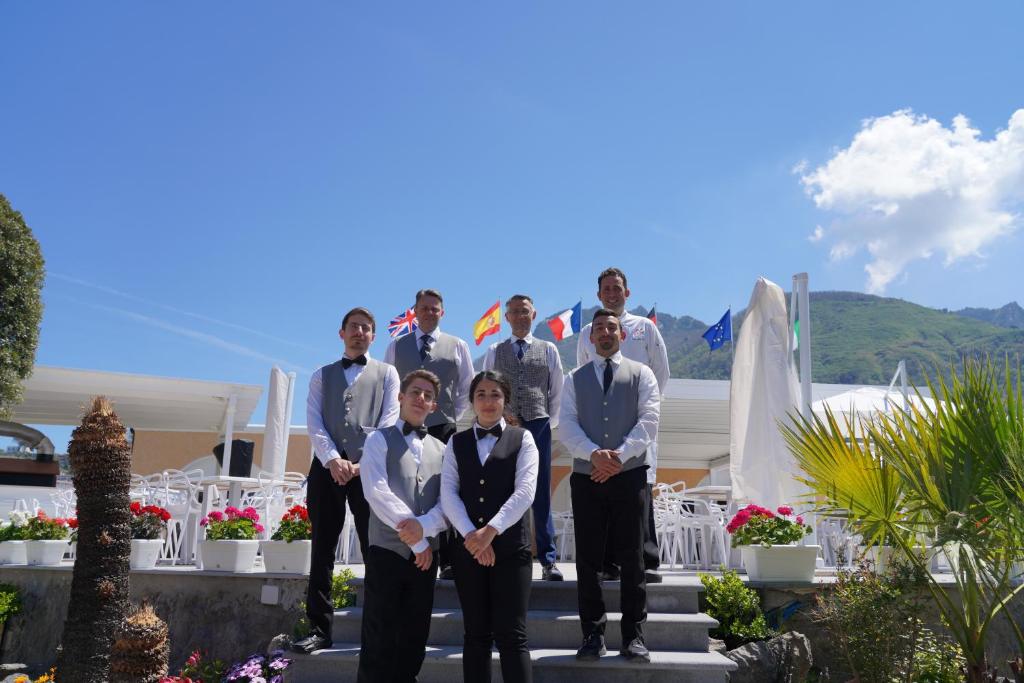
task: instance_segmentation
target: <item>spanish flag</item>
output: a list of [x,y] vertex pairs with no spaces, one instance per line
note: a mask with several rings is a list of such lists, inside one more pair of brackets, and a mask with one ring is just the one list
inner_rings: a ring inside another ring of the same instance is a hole
[[484,337],[499,332],[501,316],[500,313],[500,300],[489,308],[482,318],[475,323],[473,329],[476,345],[480,345]]

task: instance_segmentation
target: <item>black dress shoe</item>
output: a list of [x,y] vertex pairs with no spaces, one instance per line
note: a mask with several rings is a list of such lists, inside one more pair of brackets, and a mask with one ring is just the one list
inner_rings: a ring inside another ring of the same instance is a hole
[[636,662],[649,663],[651,660],[649,651],[641,638],[637,637],[632,640],[626,647],[620,650],[620,654],[628,660],[632,662]]
[[599,633],[592,633],[584,638],[583,642],[576,654],[576,660],[595,661],[607,652],[603,635]]
[[317,633],[312,633],[304,638],[293,643],[291,649],[296,652],[310,654],[315,651],[323,649],[330,648],[333,644],[331,640]]
[[450,564],[441,568],[438,578],[442,580],[454,580],[454,569]]
[[621,577],[621,572],[619,568],[613,566],[599,572],[599,579],[602,581],[618,581]]
[[542,580],[547,581],[554,581],[559,582],[564,580],[563,574],[560,571],[555,564],[542,566]]
[[646,583],[663,583],[663,577],[655,570],[645,570],[645,579]]

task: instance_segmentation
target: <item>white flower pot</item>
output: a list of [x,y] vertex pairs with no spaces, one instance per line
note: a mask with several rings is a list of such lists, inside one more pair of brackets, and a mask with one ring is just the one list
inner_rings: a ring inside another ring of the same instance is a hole
[[287,573],[308,574],[310,569],[311,551],[311,540],[297,540],[292,542],[282,541],[265,541],[261,542],[264,566],[267,572],[280,572]]
[[130,564],[130,569],[151,569],[155,567],[159,558],[164,545],[164,539],[132,539],[131,543]]
[[65,554],[70,546],[68,540],[29,540],[24,542],[26,543],[26,557],[28,565],[43,566],[51,566],[60,565]]
[[23,565],[27,563],[26,548],[26,541],[20,540],[6,541],[0,543],[0,565],[5,564],[10,564]]
[[740,547],[742,557],[749,579],[755,581],[788,581],[811,582],[814,578],[817,556],[821,546],[776,545],[767,548],[759,545],[749,545]]
[[256,557],[259,547],[259,540],[203,540],[200,544],[200,553],[202,569],[207,570],[241,573],[253,571]]
[[872,569],[876,574],[881,574],[885,573],[891,562],[896,550],[893,546],[870,546],[865,548],[861,556],[871,563]]

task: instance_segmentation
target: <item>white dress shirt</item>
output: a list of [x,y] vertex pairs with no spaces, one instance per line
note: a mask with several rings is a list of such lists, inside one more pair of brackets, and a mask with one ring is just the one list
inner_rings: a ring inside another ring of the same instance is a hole
[[[638,421],[626,436],[621,444],[612,450],[620,451],[620,461],[624,464],[631,458],[640,456],[656,442],[660,411],[660,396],[656,379],[650,368],[645,365],[641,367],[639,390]],[[561,423],[559,438],[575,458],[589,462],[594,451],[602,449],[590,439],[580,425],[577,409],[574,376],[576,372],[586,371],[584,367],[579,367],[566,377],[562,394]],[[593,367],[600,388],[603,384],[604,359],[599,356]],[[620,351],[611,357],[614,372],[621,365],[623,356]]]
[[[536,490],[539,462],[538,451],[530,431],[524,430],[522,442],[517,459],[514,490],[512,494],[487,524],[501,533],[523,517],[532,505]],[[441,490],[441,502],[445,515],[456,529],[465,537],[477,528],[470,519],[459,493],[460,479],[457,460],[454,451],[454,438],[448,442],[443,456]],[[475,442],[481,465],[485,463],[498,439],[490,434]],[[499,423],[504,431],[507,426],[503,418]],[[472,429],[477,429],[478,423],[474,422]]]
[[[412,518],[417,520],[423,528],[423,539],[410,547],[414,553],[423,552],[429,546],[428,537],[434,537],[447,528],[448,524],[443,513],[440,500],[424,515],[416,516],[404,501],[395,494],[390,488],[387,470],[387,456],[388,446],[384,435],[379,431],[375,431],[366,438],[361,461],[361,486],[368,504],[375,515],[385,524],[396,530],[399,522]],[[423,449],[422,441],[414,430],[404,437],[414,460],[419,467],[421,461]],[[395,426],[401,430],[405,422],[399,418]]]
[[[557,426],[560,408],[560,399],[564,378],[561,360],[556,345],[547,342],[544,346],[546,352],[549,375],[548,385],[545,391],[547,398],[547,410],[549,417],[549,422],[552,429]],[[493,370],[495,366],[495,355],[497,346],[502,342],[497,342],[490,345],[486,353],[483,363],[483,370]],[[521,339],[525,341],[524,354],[535,343],[544,343],[535,339],[532,334],[528,334],[524,337],[518,337],[513,334],[510,338],[515,350],[517,341]]]
[[[322,367],[314,371],[310,379],[306,413],[308,434],[317,457],[326,468],[330,460],[340,459],[340,452],[324,425],[322,411],[323,392]],[[394,424],[399,415],[398,393],[400,384],[397,371],[392,365],[387,365],[385,371],[381,417],[376,425],[361,425],[364,429],[385,427]],[[349,385],[355,390],[355,385],[366,366],[354,364],[344,370],[344,375]],[[366,359],[370,358],[369,353],[365,353]]]
[[[459,337],[453,337],[456,345],[456,352],[455,361],[458,373],[458,380],[455,390],[455,401],[456,421],[470,406],[469,388],[475,373],[471,353],[467,343]],[[395,345],[401,338],[391,341],[385,352],[384,362],[394,365],[395,355]],[[428,334],[419,328],[415,331],[417,342],[417,349],[421,350],[423,345],[422,338]],[[439,326],[430,333],[431,338],[435,341],[441,332]]]
[[[657,325],[648,318],[624,311],[619,321],[626,332],[626,337],[621,344],[621,352],[626,357],[644,364],[652,370],[657,381],[659,392],[664,395],[670,374],[666,346]],[[600,359],[590,338],[592,323],[588,323],[581,331],[577,346],[577,368],[592,360]],[[657,457],[657,445],[655,441],[648,450],[648,460],[649,468],[647,474],[648,484],[656,483]]]

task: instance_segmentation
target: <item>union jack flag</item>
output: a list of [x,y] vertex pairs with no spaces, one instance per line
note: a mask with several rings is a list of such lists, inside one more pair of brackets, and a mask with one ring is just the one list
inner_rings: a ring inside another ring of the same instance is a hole
[[414,311],[410,308],[404,313],[397,316],[390,321],[388,325],[388,332],[392,338],[397,338],[410,333],[416,330],[418,326]]

